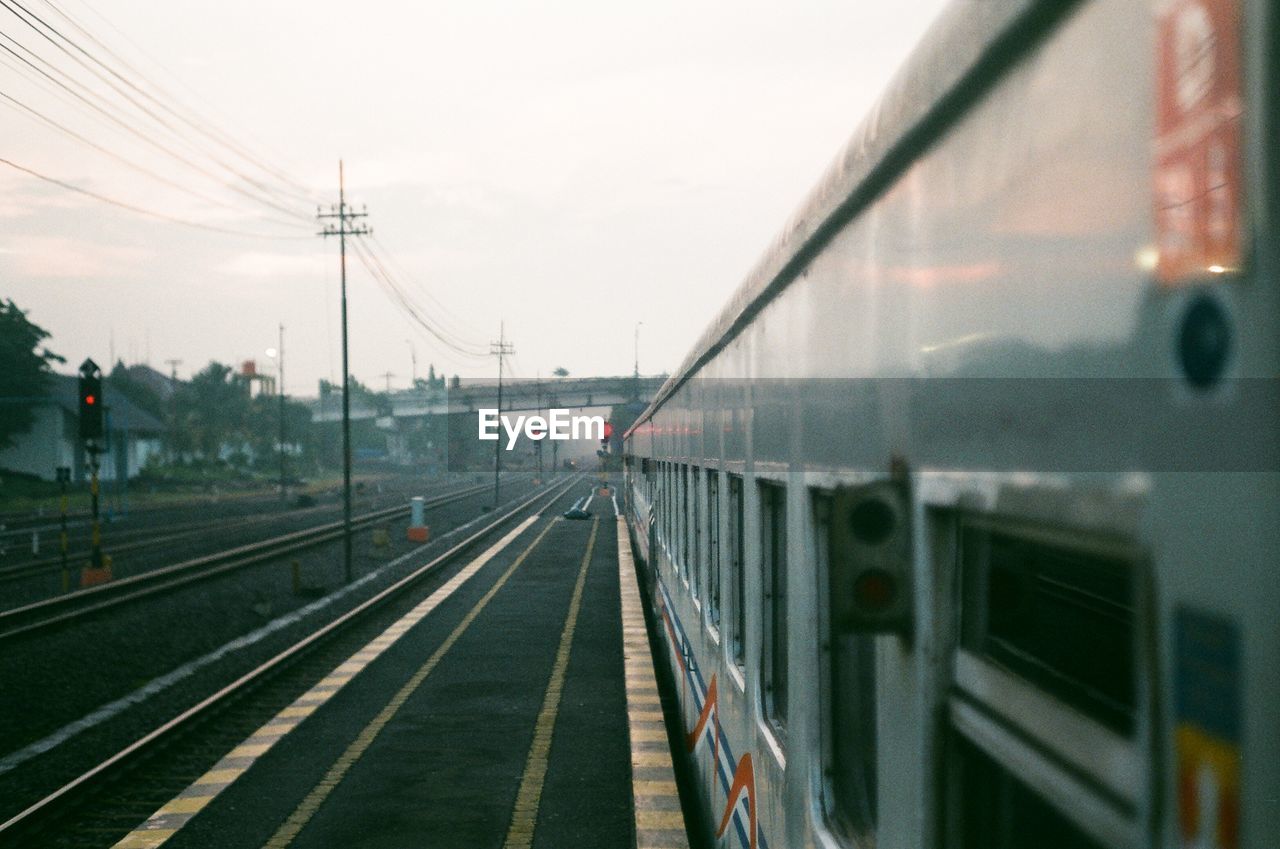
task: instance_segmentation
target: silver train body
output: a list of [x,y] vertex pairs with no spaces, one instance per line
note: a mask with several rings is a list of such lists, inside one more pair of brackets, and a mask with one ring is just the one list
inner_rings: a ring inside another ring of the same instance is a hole
[[944,14],[808,200],[625,438],[625,507],[680,692],[686,742],[714,845],[747,849],[1146,847],[1269,849],[1280,844],[1280,419],[1274,387],[1280,361],[1280,276],[1277,272],[1277,7],[1256,0],[1092,0],[1074,3],[957,2]]

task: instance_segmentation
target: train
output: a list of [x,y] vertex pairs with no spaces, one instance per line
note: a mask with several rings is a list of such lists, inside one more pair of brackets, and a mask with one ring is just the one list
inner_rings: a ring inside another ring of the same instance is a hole
[[1270,849],[1280,841],[1280,393],[1277,178],[1280,9],[1265,0],[1007,0],[998,4],[957,1],[943,11],[811,194],[623,438],[623,510],[678,699],[681,740],[708,845],[746,849],[1123,849]]

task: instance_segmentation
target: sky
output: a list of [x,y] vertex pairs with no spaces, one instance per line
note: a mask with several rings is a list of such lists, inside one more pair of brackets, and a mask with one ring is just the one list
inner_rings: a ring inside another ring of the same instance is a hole
[[[2,159],[122,203],[231,234],[138,214],[0,165],[0,290],[53,335],[47,344],[73,367],[88,355],[105,366],[113,357],[188,376],[211,360],[273,369],[279,324],[285,325],[286,390],[314,396],[318,381],[340,376],[338,240],[318,238],[314,204],[337,202],[338,159],[344,160],[347,200],[367,212],[376,250],[415,311],[455,344],[448,347],[412,319],[353,253],[347,257],[351,372],[373,388],[403,388],[432,365],[443,374],[491,378],[496,359],[482,355],[502,327],[515,350],[506,372],[524,379],[561,368],[580,376],[631,373],[639,325],[639,368],[646,375],[674,370],[812,187],[943,6],[943,0],[799,2],[501,3],[298,0],[22,0],[22,6],[73,44],[0,8],[0,145]],[[180,115],[232,142],[235,149],[200,135]],[[238,157],[247,149],[271,174]]]

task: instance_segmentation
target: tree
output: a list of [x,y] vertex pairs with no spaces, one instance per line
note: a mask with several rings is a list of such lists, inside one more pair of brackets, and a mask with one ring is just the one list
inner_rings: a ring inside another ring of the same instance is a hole
[[[256,465],[261,468],[276,469],[279,461],[280,401],[279,396],[262,394],[252,399],[246,412],[245,441],[252,449]],[[306,404],[288,399],[284,405],[286,450],[293,450],[287,446],[298,446],[306,456],[317,453],[313,440],[310,408]],[[293,468],[295,475],[298,469]]]
[[224,446],[236,447],[246,441],[250,401],[247,383],[230,366],[213,361],[176,392],[174,400],[175,419],[173,433],[178,450],[199,451],[206,460],[217,460]]
[[34,420],[32,409],[36,401],[47,394],[51,381],[51,364],[65,362],[64,358],[50,351],[40,344],[51,335],[42,328],[26,319],[26,313],[17,307],[12,300],[0,300],[0,450],[13,444],[13,437],[29,430]]
[[420,378],[415,381],[415,388],[426,391],[443,390],[446,385],[446,377],[442,374],[437,374],[433,364],[429,364],[428,374],[426,378]]
[[570,372],[566,368],[562,367],[558,367],[551,373],[556,377],[563,378],[569,376]]

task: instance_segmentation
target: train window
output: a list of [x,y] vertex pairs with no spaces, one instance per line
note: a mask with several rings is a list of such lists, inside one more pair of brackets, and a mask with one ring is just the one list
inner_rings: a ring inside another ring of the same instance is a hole
[[663,545],[669,556],[669,549],[671,529],[671,496],[670,489],[671,485],[670,464],[664,461],[660,465],[660,531]]
[[645,490],[646,498],[651,510],[654,506],[653,502],[655,485],[655,476],[654,463],[647,458],[642,460],[642,468],[645,479]]
[[779,484],[761,483],[759,488],[761,521],[762,635],[761,671],[765,712],[775,728],[782,730],[786,725],[788,692],[787,681],[787,628],[786,545],[786,489]]
[[679,464],[672,463],[669,468],[670,488],[669,500],[670,506],[670,554],[676,573],[679,574],[681,566],[679,559],[679,534],[680,528],[679,495]]
[[[824,647],[821,658],[826,692],[823,704],[824,807],[828,823],[834,832],[857,847],[874,845],[877,810],[877,718],[875,640],[874,635],[850,633],[834,626],[834,616],[828,615],[821,620],[827,632],[819,639]],[[813,500],[814,554],[820,588],[819,597],[829,605],[832,595],[829,542],[832,499],[826,493],[816,493]]]
[[656,464],[653,497],[652,503],[655,520],[656,535],[659,541],[665,539],[665,519],[666,515],[664,498],[665,490],[662,464],[659,460]]
[[1034,530],[992,525],[974,520],[961,524],[960,555],[964,596],[961,626],[962,647],[1024,679],[1123,735],[1133,734],[1136,691],[1135,653],[1136,645],[1134,568],[1123,554]]
[[690,551],[690,535],[689,520],[690,516],[689,493],[689,467],[682,464],[679,468],[679,487],[680,497],[679,501],[680,545],[680,572],[687,585],[689,579]]
[[682,517],[680,510],[680,477],[681,465],[673,463],[671,467],[671,518],[672,524],[671,549],[670,554],[675,571],[678,576],[682,575],[683,565],[681,556],[680,537]]
[[719,474],[713,470],[708,470],[706,483],[708,508],[707,523],[708,553],[707,561],[708,569],[707,620],[712,629],[718,629],[720,622],[721,593],[720,534]]
[[689,544],[691,577],[690,582],[692,594],[695,600],[699,598],[701,594],[702,569],[701,546],[701,469],[692,466],[690,473],[690,539]]
[[678,521],[677,508],[678,500],[676,487],[678,465],[668,462],[667,467],[668,536],[668,544],[667,553],[673,569],[678,573],[677,543]]
[[1017,779],[1008,771],[971,744],[961,739],[957,744],[961,771],[960,799],[957,809],[962,849],[1021,849],[1026,846],[1041,849],[1103,849],[1102,845],[1083,832],[1035,792]]
[[729,533],[730,603],[733,620],[731,639],[732,660],[740,670],[745,668],[745,638],[746,628],[745,609],[746,605],[744,547],[744,498],[742,477],[729,474],[729,511],[728,515]]

